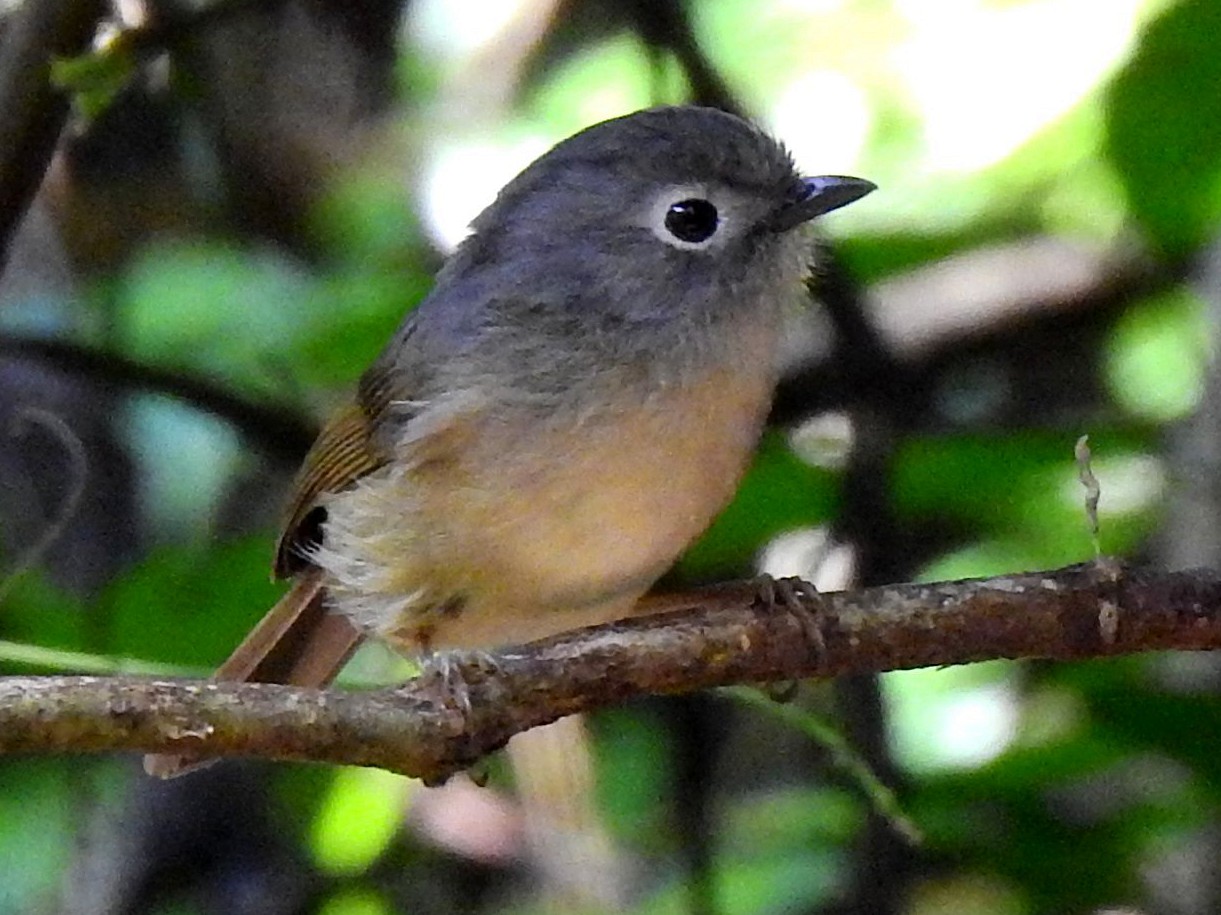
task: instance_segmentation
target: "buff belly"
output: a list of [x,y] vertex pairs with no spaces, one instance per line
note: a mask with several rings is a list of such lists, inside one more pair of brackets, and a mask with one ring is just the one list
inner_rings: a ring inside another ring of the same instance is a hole
[[331,606],[408,653],[443,648],[477,648],[524,642],[629,615],[635,603],[728,502],[753,451],[770,399],[772,381],[769,370],[753,366],[751,372],[708,372],[696,383],[673,386],[624,411],[603,411],[571,424],[551,423],[530,430],[501,416],[467,418],[452,444],[409,466],[405,461],[364,478],[354,488],[328,498],[324,549],[313,559],[328,572]]

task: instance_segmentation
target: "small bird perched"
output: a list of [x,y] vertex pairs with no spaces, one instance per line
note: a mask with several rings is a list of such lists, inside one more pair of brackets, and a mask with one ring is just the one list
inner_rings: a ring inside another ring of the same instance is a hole
[[[512,644],[630,616],[645,593],[728,502],[755,447],[777,382],[779,346],[787,318],[801,307],[811,251],[801,226],[874,190],[870,182],[850,177],[800,177],[783,146],[741,118],[705,107],[661,107],[599,123],[556,145],[506,186],[437,276],[433,292],[411,313],[360,381],[353,401],[331,419],[304,461],[277,550],[274,573],[295,579],[291,589],[217,672],[219,678],[325,685],[365,635],[380,637],[405,654]],[[182,766],[178,757],[154,756],[145,764],[151,773],[172,775]]]

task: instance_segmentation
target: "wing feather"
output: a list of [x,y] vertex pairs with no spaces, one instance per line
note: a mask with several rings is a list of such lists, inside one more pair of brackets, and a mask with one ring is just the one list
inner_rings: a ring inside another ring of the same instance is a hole
[[362,377],[356,400],[339,410],[324,427],[305,459],[296,481],[276,550],[273,570],[276,577],[285,577],[297,573],[309,564],[303,552],[320,536],[316,526],[320,520],[313,515],[322,495],[347,489],[362,477],[384,466],[390,460],[386,450],[378,443],[376,431],[391,404],[389,373],[375,368]]

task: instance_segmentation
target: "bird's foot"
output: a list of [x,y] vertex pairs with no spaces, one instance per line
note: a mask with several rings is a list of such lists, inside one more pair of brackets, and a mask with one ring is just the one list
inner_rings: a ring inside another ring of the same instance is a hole
[[[478,671],[477,678],[495,675],[499,669],[499,664],[491,654],[476,650],[446,650],[431,653],[425,656],[420,675],[422,679],[428,677],[441,706],[461,716],[463,730],[469,730],[474,707],[471,699],[472,685],[467,672]],[[480,787],[487,783],[489,775],[486,760],[481,759],[469,766],[465,771],[471,782]],[[431,786],[444,783],[449,777],[443,777],[433,782],[425,782]]]
[[459,711],[465,718],[472,714],[471,682],[468,678],[468,671],[479,669],[481,676],[494,675],[499,669],[499,664],[490,653],[477,650],[447,650],[433,652],[425,656],[420,676],[430,678],[435,685],[439,700],[447,707]]
[[[766,612],[782,611],[792,616],[800,625],[805,642],[820,663],[826,657],[827,647],[822,628],[822,617],[817,590],[810,582],[798,577],[775,578],[764,573],[755,580],[758,589],[755,603]],[[776,701],[785,702],[792,699],[798,688],[798,681],[790,681],[780,684],[768,684],[767,694]]]

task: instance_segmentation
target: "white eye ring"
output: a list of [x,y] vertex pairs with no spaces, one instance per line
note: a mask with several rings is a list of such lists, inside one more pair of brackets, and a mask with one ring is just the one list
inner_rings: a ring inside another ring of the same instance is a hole
[[704,250],[718,243],[724,235],[726,216],[725,210],[716,203],[702,186],[684,186],[669,187],[657,197],[649,213],[648,226],[656,237],[670,246],[684,250]]

